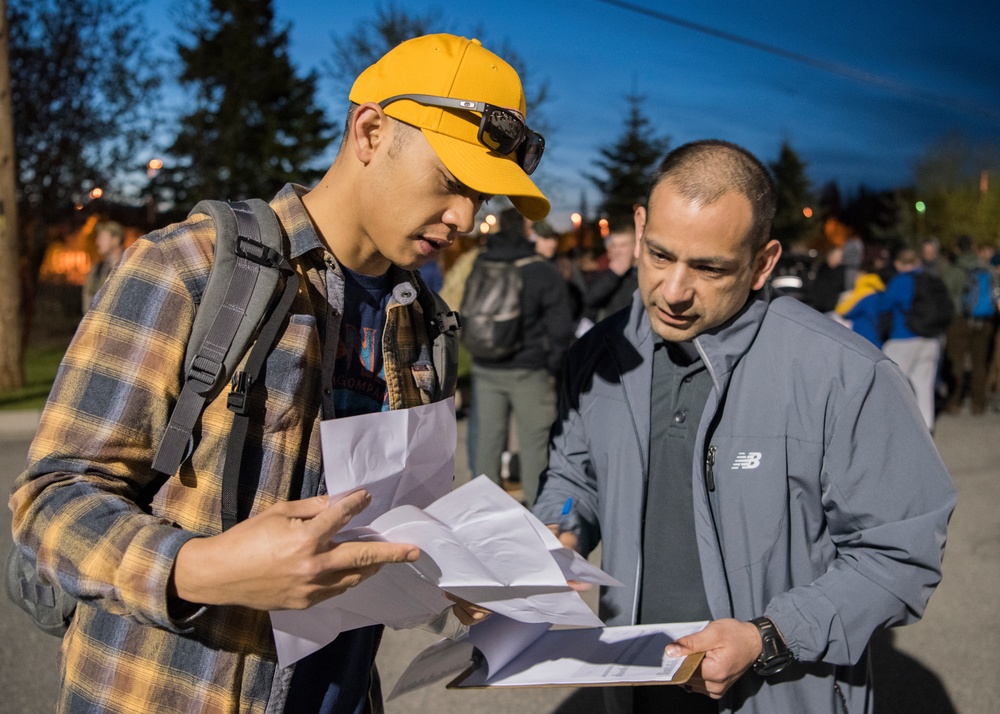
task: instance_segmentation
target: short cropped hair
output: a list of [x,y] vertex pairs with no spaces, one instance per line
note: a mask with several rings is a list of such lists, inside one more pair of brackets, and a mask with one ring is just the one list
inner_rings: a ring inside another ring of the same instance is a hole
[[[412,132],[418,130],[414,127],[391,117],[386,117],[393,122],[396,129],[393,135],[393,141],[389,148],[389,155],[393,157],[397,156],[404,145],[412,136]],[[354,115],[359,105],[352,102],[349,106],[346,116],[340,150],[347,146],[349,136]]]
[[747,198],[752,207],[752,222],[746,238],[754,254],[766,245],[770,237],[771,226],[776,210],[776,197],[774,183],[766,167],[750,152],[734,144],[719,140],[705,140],[685,144],[670,152],[657,168],[650,185],[649,196],[660,183],[669,182],[684,198],[705,205],[718,201],[725,194],[735,192]]
[[119,244],[124,245],[126,235],[123,227],[118,221],[108,220],[100,223],[96,225],[94,235],[103,232],[107,232],[118,240]]

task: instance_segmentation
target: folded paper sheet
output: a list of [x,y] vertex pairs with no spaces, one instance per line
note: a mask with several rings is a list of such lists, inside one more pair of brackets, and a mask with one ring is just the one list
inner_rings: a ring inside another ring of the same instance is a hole
[[271,617],[281,666],[285,666],[332,641],[340,632],[376,622],[398,629],[418,626],[439,617],[451,604],[445,591],[520,622],[599,627],[602,623],[566,581],[571,580],[614,586],[620,583],[576,554],[562,547],[557,538],[528,511],[484,475],[446,495],[424,509],[401,505],[371,522],[368,527],[345,530],[334,537],[337,541],[376,539],[416,544],[422,552],[416,563],[388,565],[358,586],[309,610],[272,612]]
[[351,527],[365,526],[379,516],[400,505],[427,506],[450,491],[454,480],[454,459],[457,431],[453,398],[444,401],[415,408],[368,414],[324,421],[320,424],[325,479],[328,492],[335,500],[362,487],[372,494],[372,502],[367,509],[352,520]]

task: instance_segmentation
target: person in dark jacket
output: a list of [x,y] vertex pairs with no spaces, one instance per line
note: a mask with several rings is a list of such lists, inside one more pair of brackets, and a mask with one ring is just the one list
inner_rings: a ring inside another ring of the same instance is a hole
[[[502,453],[507,449],[510,416],[512,412],[517,422],[523,496],[526,504],[532,504],[537,493],[539,475],[546,465],[548,432],[556,416],[555,380],[565,352],[573,336],[573,323],[567,286],[556,265],[541,259],[521,265],[522,283],[521,304],[523,331],[522,347],[507,358],[494,361],[473,357],[472,378],[474,420],[477,428],[474,471],[500,483]],[[524,220],[514,208],[501,212],[498,233],[488,236],[487,249],[477,260],[513,262],[536,255],[534,247],[528,239]]]
[[627,229],[613,230],[605,241],[608,257],[608,269],[597,274],[588,289],[585,298],[588,317],[595,323],[616,312],[629,306],[632,300],[632,295],[638,286],[637,272],[635,266],[635,248],[636,244],[634,228],[630,225]]

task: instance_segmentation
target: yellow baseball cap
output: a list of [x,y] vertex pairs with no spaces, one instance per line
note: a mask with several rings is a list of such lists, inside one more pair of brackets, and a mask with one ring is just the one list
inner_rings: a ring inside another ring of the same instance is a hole
[[[480,41],[447,34],[435,34],[412,39],[398,45],[359,75],[348,95],[352,103],[378,102],[403,94],[421,94],[487,103],[518,111],[523,118],[526,111],[525,97],[517,72],[498,56],[482,47]],[[550,203],[512,156],[499,154],[488,149],[478,140],[478,121],[469,121],[469,112],[422,105],[403,98],[384,107],[387,115],[420,129],[442,162],[457,180],[479,193],[507,196],[522,215],[531,220],[540,220],[549,213]]]

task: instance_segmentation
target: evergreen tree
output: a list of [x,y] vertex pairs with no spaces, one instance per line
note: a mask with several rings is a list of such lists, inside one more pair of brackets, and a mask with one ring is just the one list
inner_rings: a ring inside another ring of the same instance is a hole
[[886,245],[901,240],[912,242],[914,236],[896,235],[898,226],[896,212],[896,200],[893,191],[874,191],[862,184],[858,186],[857,191],[846,198],[843,210],[843,220],[864,238],[866,243]]
[[843,218],[844,210],[839,186],[836,181],[832,180],[826,183],[822,188],[817,199],[821,214],[824,219],[829,218],[833,218],[839,221]]
[[805,238],[815,222],[811,223],[809,218],[804,215],[803,210],[813,202],[810,186],[805,170],[806,166],[786,140],[782,144],[777,161],[769,165],[775,180],[776,192],[776,212],[772,227],[772,237],[778,240],[786,252],[794,245]]
[[184,67],[178,81],[193,92],[194,109],[181,118],[179,132],[168,152],[175,162],[170,171],[163,171],[154,182],[172,192],[173,202],[186,209],[202,198],[244,199],[254,197],[269,199],[282,185],[291,181],[310,184],[322,176],[330,162],[324,153],[336,134],[316,102],[317,77],[315,70],[299,78],[288,56],[289,27],[276,22],[272,0],[204,0],[185,28],[191,42],[178,44],[178,53]]
[[632,219],[635,204],[642,202],[645,198],[653,172],[669,147],[669,138],[657,136],[652,128],[651,123],[642,110],[643,97],[633,94],[626,97],[629,107],[628,114],[622,134],[613,144],[599,149],[601,158],[593,162],[603,171],[603,176],[587,175],[588,179],[597,187],[603,198],[598,210],[608,218],[612,226],[630,223]]

